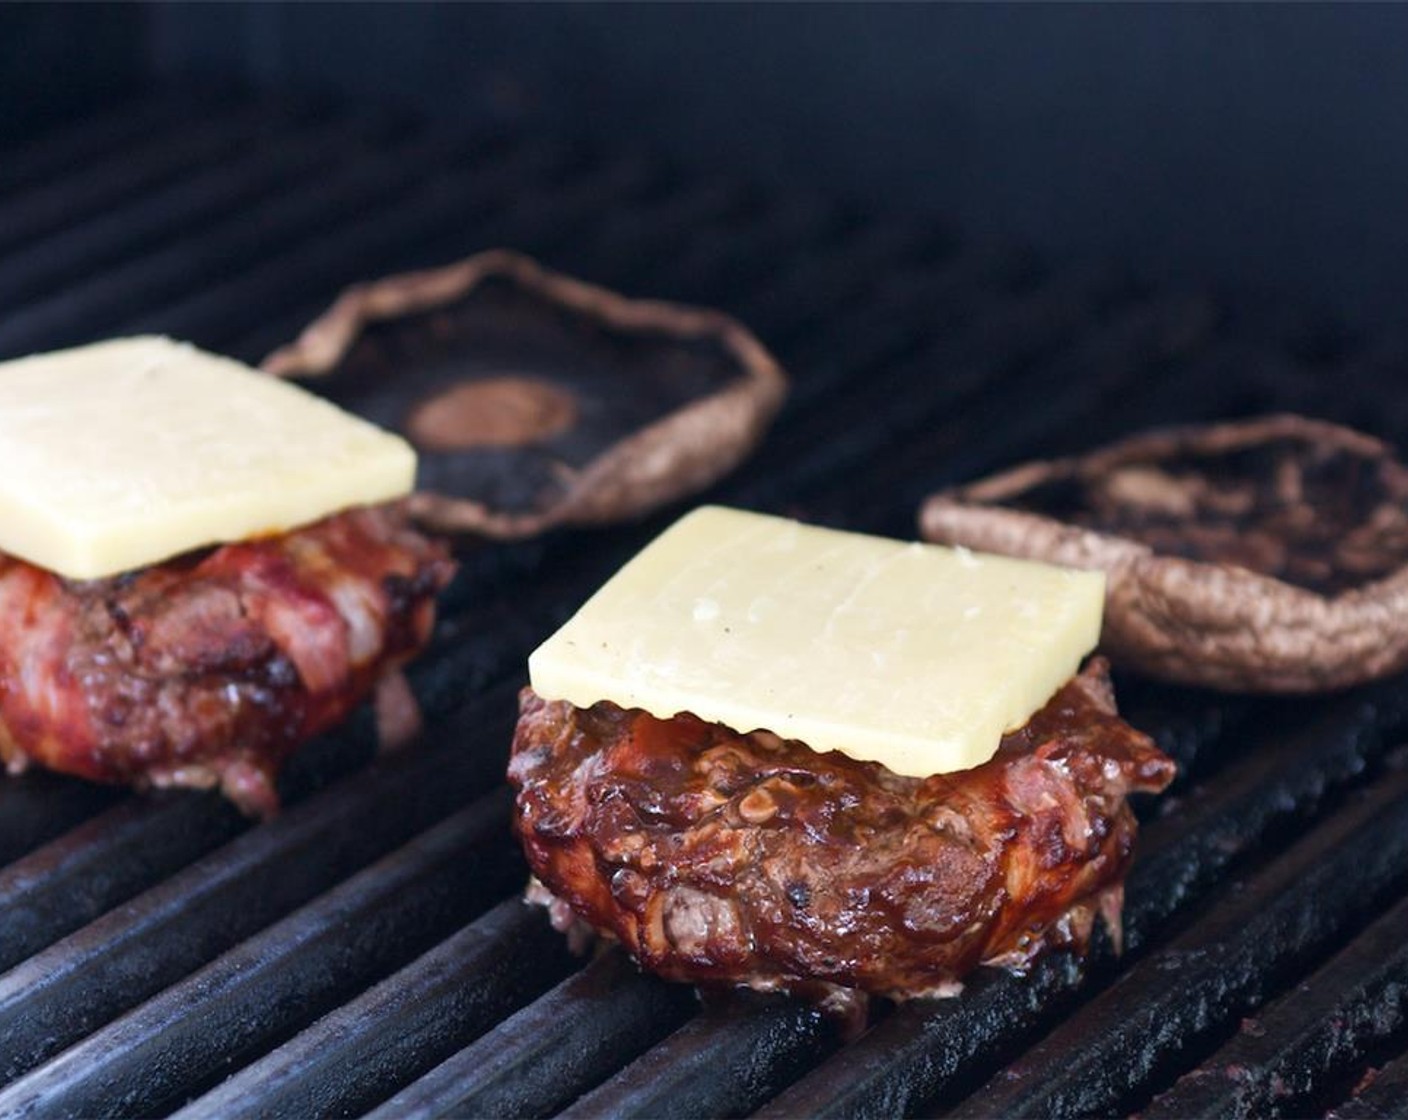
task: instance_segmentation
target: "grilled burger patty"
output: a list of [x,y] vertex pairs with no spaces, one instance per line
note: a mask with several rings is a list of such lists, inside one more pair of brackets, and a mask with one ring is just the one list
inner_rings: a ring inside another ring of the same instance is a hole
[[300,743],[342,721],[381,679],[424,647],[434,623],[434,597],[454,570],[445,550],[409,527],[395,505],[352,510],[283,535],[218,547],[105,580],[72,581],[8,556],[0,556],[0,752],[12,772],[31,762],[86,778],[142,786],[219,786],[246,811],[266,815],[278,807],[273,781],[283,761]]
[[555,899],[555,918],[564,926],[568,909],[596,930],[615,937],[648,969],[682,981],[787,990],[820,998],[848,988],[900,998],[952,993],[963,975],[980,963],[1023,966],[1046,944],[1086,945],[1098,909],[1117,932],[1122,885],[1138,827],[1125,799],[1129,791],[1159,791],[1173,778],[1174,765],[1151,741],[1118,718],[1105,665],[1097,658],[1022,728],[1006,735],[992,761],[965,772],[912,779],[835,752],[820,754],[762,731],[744,735],[685,714],[666,721],[604,702],[583,710],[524,690],[508,777],[517,790],[516,827],[535,877]]

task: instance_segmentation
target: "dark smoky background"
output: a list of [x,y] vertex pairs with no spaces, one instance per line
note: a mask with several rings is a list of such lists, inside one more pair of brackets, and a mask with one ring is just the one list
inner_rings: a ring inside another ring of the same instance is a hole
[[940,215],[967,237],[1024,241],[1048,253],[1117,259],[1153,279],[1207,284],[1371,328],[1395,327],[1408,294],[1408,64],[1408,7],[1340,5],[807,5],[797,4],[501,5],[266,4],[6,5],[0,9],[0,128],[11,138],[129,91],[157,86],[231,88],[405,106],[463,121],[511,120],[610,144],[642,142],[704,172],[717,167],[843,193],[875,211],[900,209]]

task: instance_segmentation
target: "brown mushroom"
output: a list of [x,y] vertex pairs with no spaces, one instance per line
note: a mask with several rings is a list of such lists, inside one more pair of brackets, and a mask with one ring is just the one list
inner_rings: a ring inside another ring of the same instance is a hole
[[920,512],[921,534],[929,540],[1105,571],[1109,580],[1102,648],[1119,664],[1165,680],[1232,691],[1296,693],[1332,690],[1383,677],[1408,667],[1408,470],[1382,441],[1332,423],[1280,414],[1243,422],[1163,430],[1134,437],[1081,457],[1030,463],[929,498]]
[[528,538],[555,526],[599,524],[628,519],[703,488],[737,467],[756,443],[784,400],[787,381],[775,360],[741,324],[720,312],[634,299],[548,270],[520,253],[492,249],[447,267],[391,277],[349,289],[293,342],[265,358],[263,369],[277,376],[318,379],[317,390],[343,406],[405,434],[420,451],[421,473],[410,509],[422,524],[436,531],[502,539]]

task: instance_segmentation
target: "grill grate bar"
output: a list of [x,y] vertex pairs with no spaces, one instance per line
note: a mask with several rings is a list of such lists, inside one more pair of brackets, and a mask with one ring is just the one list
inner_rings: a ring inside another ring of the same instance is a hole
[[[884,427],[892,418],[921,406],[913,386],[928,386],[921,407],[948,404],[981,388],[984,372],[1013,368],[1076,337],[1088,318],[1121,301],[1122,285],[1108,273],[1073,272],[1068,275],[1031,279],[1009,270],[1016,264],[1003,256],[962,256],[924,278],[911,272],[911,286],[884,286],[868,317],[846,332],[850,339],[830,359],[823,350],[816,355],[823,375],[804,401],[814,423],[823,423],[834,402],[885,410],[877,427]],[[932,299],[948,304],[953,313],[934,314],[925,307]],[[811,435],[800,433],[788,451],[795,459]],[[985,345],[995,336],[1003,343],[990,357]]]
[[[898,444],[886,457],[887,473],[877,485],[898,496],[896,507],[905,513],[887,529],[896,533],[913,532],[918,510],[926,496],[944,487],[976,478],[1017,461],[1012,447],[1021,446],[1021,459],[1072,453],[1148,426],[1269,411],[1249,398],[1237,375],[1247,362],[1266,362],[1264,354],[1251,348],[1220,343],[1211,338],[1175,341],[1169,352],[1140,369],[1145,381],[1135,391],[1118,384],[1061,391],[1058,376],[1046,373],[1047,386],[1033,385],[1024,398],[1045,400],[1044,409],[1013,413],[1010,400],[992,397],[958,418],[941,418],[925,439]],[[833,490],[826,498],[829,508],[843,502],[845,491]],[[1067,362],[1066,371],[1074,377],[1082,367],[1079,360]]]
[[[904,317],[884,285],[848,286],[837,281],[822,284],[807,316],[799,313],[787,303],[804,284],[799,275],[814,281],[826,275],[823,262],[829,262],[831,274],[839,278],[852,274],[863,265],[876,268],[921,267],[907,255],[880,265],[880,255],[887,250],[899,251],[898,245],[874,236],[874,231],[858,231],[842,228],[823,254],[813,245],[804,264],[771,273],[759,290],[740,300],[737,291],[704,292],[720,303],[732,303],[734,312],[774,349],[791,377],[791,388],[772,435],[759,451],[766,451],[776,434],[792,428],[806,411],[815,407],[828,385],[835,385],[847,369],[859,370],[858,358],[875,351],[875,335],[908,333]],[[755,456],[743,467],[743,476],[764,473]],[[933,263],[947,278],[965,266],[948,267],[943,259]],[[935,290],[945,287],[944,278],[932,281]],[[871,340],[865,347],[856,345],[858,336]],[[848,356],[848,348],[860,352]]]
[[[547,180],[535,193],[522,174],[495,176],[493,186],[500,194],[472,210],[474,171],[454,172],[431,182],[393,218],[273,261],[225,289],[204,293],[185,305],[150,315],[151,322],[176,321],[221,343],[238,329],[245,336],[225,348],[251,361],[261,360],[273,347],[288,341],[328,306],[341,288],[355,281],[417,268],[444,264],[494,242],[539,246],[570,238],[607,197],[636,198],[656,185],[657,169],[637,157],[625,158],[575,173],[568,187]],[[310,289],[325,293],[316,303],[307,301],[266,321],[255,315],[231,316],[229,298],[246,298],[256,307],[277,291],[284,306]],[[556,165],[543,165],[541,171],[555,170]]]
[[944,255],[952,246],[944,235],[926,226],[917,227],[889,222],[863,226],[848,239],[839,258],[831,245],[799,254],[792,262],[782,282],[748,304],[741,317],[762,334],[765,340],[774,341],[781,336],[794,337],[827,323],[833,310],[847,306],[876,287],[875,276],[909,262],[927,260]]
[[[906,362],[888,367],[851,382],[831,394],[828,410],[815,422],[823,427],[842,417],[850,422],[839,434],[801,430],[772,442],[772,454],[789,456],[788,465],[776,468],[767,482],[802,504],[841,494],[831,508],[867,512],[869,528],[890,528],[875,520],[877,514],[903,515],[902,535],[912,533],[915,504],[902,487],[887,487],[883,462],[877,463],[862,485],[839,483],[875,459],[887,460],[909,441],[936,442],[930,429],[942,421],[955,439],[985,432],[1002,441],[1002,422],[995,428],[978,422],[981,409],[993,414],[998,422],[1012,415],[1011,401],[1026,399],[1028,382],[1050,380],[1049,363],[1069,347],[1091,345],[1080,339],[1091,316],[1117,298],[1108,277],[1071,277],[999,303],[973,319],[959,335],[943,340]],[[931,387],[921,403],[902,390],[917,379],[930,379]],[[1058,397],[1037,415],[1020,423],[1040,423],[1063,399]],[[1127,307],[1112,330],[1121,330],[1132,313],[1137,326],[1138,312]],[[941,382],[932,375],[943,370]]]
[[48,190],[56,179],[72,174],[75,168],[92,166],[114,151],[150,137],[155,131],[172,129],[184,119],[189,123],[189,108],[169,99],[153,99],[124,105],[98,115],[67,124],[39,136],[6,155],[0,171],[0,198],[24,190]]
[[0,1115],[152,1115],[209,1086],[236,1063],[247,1061],[330,1008],[432,946],[522,882],[525,871],[503,827],[509,804],[508,790],[502,790],[471,805],[284,919],[0,1092]]
[[1367,1083],[1356,1089],[1353,1097],[1328,1113],[1327,1120],[1408,1120],[1408,1053],[1375,1070],[1370,1078],[1366,1078]]
[[[1211,784],[1189,792],[1168,815],[1146,826],[1126,888],[1124,965],[1131,964],[1168,921],[1206,895],[1239,860],[1296,832],[1325,809],[1327,801],[1358,779],[1385,751],[1381,720],[1392,722],[1408,709],[1401,688],[1384,688],[1365,697],[1342,700],[1317,719],[1304,720],[1292,734],[1269,729],[1251,751],[1240,755]],[[936,1099],[950,1100],[970,1087],[994,1054],[1011,1054],[1020,1043],[1064,1013],[1084,971],[1067,954],[1048,954],[1023,978],[996,971],[983,971],[966,988],[962,1001],[906,1004],[847,1049],[843,1058],[826,1063],[761,1111],[760,1116],[882,1117],[913,1113]],[[1087,971],[1103,982],[1113,962],[1094,951]],[[1237,744],[1223,739],[1217,746],[1231,751]]]
[[[498,750],[465,750],[464,741],[507,742],[508,695],[496,693],[444,724],[423,751],[368,768],[336,788],[295,807],[192,864],[130,902],[26,960],[0,978],[0,1082],[14,1078],[330,886],[454,809],[465,796],[498,781],[503,764]],[[387,803],[398,806],[395,814],[385,813]]]
[[599,1088],[587,1094],[560,1114],[563,1118],[631,1117],[643,1120],[668,1115],[675,1120],[706,1120],[710,1117],[745,1114],[839,1045],[839,1026],[822,1013],[796,1001],[738,993],[717,1011],[695,1018]]
[[499,174],[480,175],[474,168],[444,168],[397,199],[376,219],[285,251],[266,254],[257,267],[226,282],[212,285],[177,303],[147,312],[124,326],[125,330],[171,329],[209,343],[221,343],[238,332],[254,331],[266,322],[267,308],[285,306],[311,288],[336,289],[364,274],[371,260],[386,260],[409,244],[421,245],[438,230],[440,245],[445,245],[444,228],[461,220],[464,213],[479,208],[489,212],[510,202],[510,191],[532,174],[556,170],[566,153],[558,148],[524,150],[515,161],[492,165]]
[[640,973],[623,951],[616,949],[597,959],[383,1104],[367,1120],[433,1120],[439,1116],[511,1117],[551,1115],[670,1033],[697,1007],[692,989]]
[[1160,807],[1227,761],[1227,744],[1245,733],[1254,716],[1265,711],[1248,698],[1190,689],[1161,689],[1144,679],[1128,677],[1115,672],[1115,689],[1120,712],[1134,726],[1152,736],[1163,751],[1178,763],[1178,773],[1167,796],[1156,799],[1135,798],[1133,804],[1137,814],[1151,806]]
[[[1292,715],[1282,714],[1289,731],[1277,728],[1262,736],[1254,751],[1236,758],[1207,784],[1192,791],[1169,814],[1150,823],[1142,833],[1140,857],[1127,882],[1124,935],[1126,953],[1137,953],[1176,912],[1201,898],[1240,863],[1261,850],[1275,850],[1336,805],[1334,800],[1364,779],[1365,772],[1380,763],[1387,748],[1382,721],[1391,710],[1400,723],[1408,700],[1401,688],[1389,688],[1376,694],[1385,707],[1377,709],[1363,699],[1344,699],[1331,710],[1297,728]],[[1264,705],[1247,723],[1272,720],[1270,705]]]
[[268,129],[271,120],[266,110],[246,108],[228,110],[204,120],[200,128],[165,131],[85,168],[83,175],[63,177],[39,191],[31,191],[0,204],[0,251],[7,252],[37,237],[65,228],[73,222],[120,204],[124,199],[199,168],[221,163]]
[[22,782],[0,780],[0,868],[115,803],[123,796],[119,791],[40,772],[26,774]]
[[[963,332],[968,321],[979,318],[993,302],[1009,297],[1028,286],[1029,277],[1020,260],[1007,253],[961,253],[924,265],[909,265],[904,282],[882,283],[851,311],[803,338],[785,354],[789,365],[802,372],[783,419],[794,422],[800,417],[826,408],[829,396],[866,371],[876,370],[910,356],[949,331]],[[761,450],[769,454],[771,443]]]
[[[1103,391],[1082,389],[1070,395],[1054,395],[1054,386],[1032,386],[1033,399],[1050,399],[1048,407],[1004,420],[1005,404],[992,400],[961,422],[952,422],[931,432],[927,442],[900,446],[888,460],[889,477],[910,517],[905,528],[910,532],[924,498],[945,487],[976,478],[1029,457],[1072,452],[1072,442],[1081,441],[1085,449],[1143,427],[1219,414],[1219,405],[1227,405],[1226,416],[1239,395],[1227,374],[1238,362],[1220,351],[1202,349],[1212,343],[1209,338],[1183,354],[1170,353],[1144,370],[1159,383],[1148,391],[1131,392],[1115,385]],[[1013,445],[997,433],[1003,425],[1023,439],[1021,456],[1013,455]],[[1118,403],[1105,404],[1114,395]]]
[[85,341],[106,333],[125,317],[141,313],[159,300],[175,297],[208,278],[230,275],[236,268],[267,256],[283,245],[301,243],[318,233],[355,219],[377,205],[385,205],[468,146],[466,139],[435,134],[410,139],[388,160],[346,162],[317,179],[271,199],[267,203],[208,226],[192,239],[181,240],[125,264],[107,269],[51,297],[31,303],[0,325],[0,353],[16,354]]
[[1237,1036],[1200,1067],[1192,1071],[1141,1113],[1148,1120],[1174,1120],[1179,1117],[1307,1113],[1330,1079],[1341,1078],[1363,1060],[1366,1049],[1408,1025],[1408,939],[1408,899],[1387,912],[1320,971],[1240,1026]]
[[811,198],[781,208],[755,199],[745,216],[702,230],[687,252],[656,264],[637,279],[638,290],[671,299],[735,308],[741,291],[756,290],[761,282],[773,279],[786,267],[786,261],[805,248],[832,243],[847,233],[846,221],[839,208]]
[[150,802],[129,798],[26,857],[0,870],[0,898],[5,899],[5,937],[0,943],[0,972],[7,969],[238,834],[246,823],[231,805],[212,796],[180,794]]
[[[965,394],[958,408],[935,392],[922,408],[899,410],[882,432],[893,446],[867,495],[834,483],[846,465],[874,453],[873,434],[865,425],[853,446],[837,441],[822,455],[811,455],[791,487],[800,500],[819,499],[853,517],[855,509],[874,508],[872,493],[885,493],[890,499],[891,521],[876,526],[897,534],[912,534],[920,501],[943,480],[977,477],[1013,455],[1013,447],[1026,447],[1053,433],[1095,422],[1110,395],[1138,395],[1135,374],[1152,375],[1162,363],[1206,345],[1214,323],[1212,308],[1203,298],[1178,296],[1141,300],[1105,310],[1100,322],[1075,329],[1063,316],[1079,317],[1080,303],[1066,285],[1046,301],[1032,298],[1029,322],[1020,313],[1005,326],[1010,338],[962,340],[954,352],[942,349],[919,357],[897,376],[922,377],[927,370],[944,369]],[[1040,408],[1018,408],[1014,402],[1042,401]]]
[[592,229],[580,248],[554,255],[554,263],[569,271],[581,271],[602,283],[619,284],[677,256],[681,245],[705,230],[740,214],[748,205],[749,191],[731,179],[676,186],[641,206],[612,208],[601,223]]
[[[526,656],[619,560],[623,561],[633,537],[624,542],[612,542],[612,546],[582,550],[581,567],[565,573],[557,568],[543,573],[536,582],[541,594],[519,602],[500,600],[448,620],[436,628],[443,637],[426,656],[410,666],[407,675],[428,719],[465,695],[481,692],[493,684],[522,678]],[[523,595],[525,587],[510,583],[503,596]]]
[[1187,353],[1172,352],[1148,368],[1149,381],[1139,394],[1121,394],[1107,401],[1092,418],[1097,424],[1092,430],[1063,425],[1032,439],[1029,456],[1076,454],[1089,448],[1091,444],[1150,426],[1254,414],[1274,409],[1274,404],[1251,393],[1240,372],[1248,366],[1286,365],[1260,348],[1213,336],[1205,340],[1205,345]]
[[229,212],[291,187],[300,180],[327,173],[326,168],[345,157],[347,146],[363,144],[370,130],[360,119],[288,133],[241,151],[208,168],[202,168],[160,190],[141,195],[129,204],[107,209],[85,222],[67,226],[0,259],[0,302],[9,307],[84,278],[181,233],[223,219]]
[[[915,302],[883,303],[872,312],[865,332],[847,329],[853,341],[838,347],[836,359],[813,366],[817,384],[801,388],[796,421],[761,448],[740,496],[745,503],[776,501],[770,491],[796,498],[800,479],[840,479],[856,465],[870,459],[878,443],[891,442],[920,409],[908,387],[915,375],[927,379],[934,370],[942,371],[923,407],[924,412],[951,409],[977,391],[1004,392],[993,385],[1025,362],[1072,339],[1093,309],[1115,298],[1117,287],[1108,276],[1073,276],[988,300],[981,300],[956,322],[954,334],[926,343],[911,316],[924,316],[923,290]],[[916,344],[920,352],[901,362],[894,359]],[[955,273],[960,285],[970,273],[961,261]],[[947,285],[941,276],[934,279],[934,289],[941,292]],[[979,261],[973,266],[981,274],[987,262]]]
[[959,1109],[954,1115],[1107,1113],[1136,1107],[1181,1056],[1197,1048],[1210,1034],[1252,1009],[1380,906],[1408,878],[1408,771],[1390,772],[1369,791],[1247,881],[1221,893],[1220,904],[1194,929],[1134,965],[1117,984],[1077,1011],[988,1086],[979,1099]]
[[382,983],[328,1015],[278,1049],[231,1077],[216,1089],[175,1114],[182,1119],[302,1116],[360,1113],[384,1099],[409,1078],[429,1068],[568,973],[577,964],[543,914],[511,898]]

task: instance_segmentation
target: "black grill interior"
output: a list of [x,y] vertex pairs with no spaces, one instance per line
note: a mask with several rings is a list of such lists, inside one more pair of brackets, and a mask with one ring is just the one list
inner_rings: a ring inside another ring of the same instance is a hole
[[[1224,1115],[1408,1116],[1408,1034],[1408,683],[1399,680],[1321,701],[1258,701],[1120,682],[1123,709],[1182,762],[1173,792],[1139,807],[1147,820],[1128,887],[1124,955],[1102,942],[1084,965],[1056,953],[1022,976],[982,971],[959,999],[887,1008],[855,1039],[799,1003],[747,995],[701,1004],[690,991],[641,976],[616,952],[580,961],[517,896],[526,872],[508,834],[504,763],[525,654],[676,510],[646,524],[471,550],[444,601],[434,648],[411,672],[429,720],[425,741],[395,758],[373,760],[369,717],[304,750],[285,777],[286,812],[255,827],[212,794],[131,795],[36,773],[0,785],[0,1116],[571,1116]],[[391,116],[262,104],[141,100],[27,142],[0,162],[0,357],[155,329],[254,361],[295,333],[347,283],[504,244],[626,292],[721,306],[753,326],[794,376],[794,394],[761,452],[707,498],[905,537],[927,492],[1026,457],[1074,451],[1153,423],[1295,409],[1346,421],[1402,442],[1408,437],[1405,352],[1391,342],[1305,334],[1197,292],[1154,290],[1115,268],[1052,264],[1010,247],[964,243],[943,227],[857,212],[823,197],[685,176],[645,152],[586,150],[560,139],[502,131],[470,135]]]

